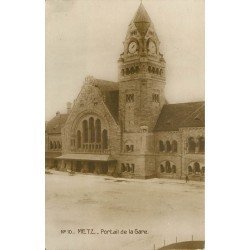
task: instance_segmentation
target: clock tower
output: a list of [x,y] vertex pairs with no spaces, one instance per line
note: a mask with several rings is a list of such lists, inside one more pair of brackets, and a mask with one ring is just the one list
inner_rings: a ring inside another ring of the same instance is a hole
[[149,16],[142,3],[141,3],[134,17],[129,25],[124,43],[124,50],[118,61],[119,67],[119,73],[120,107],[120,122],[122,125],[123,132],[133,133],[140,132],[141,127],[147,127],[149,133],[152,131],[157,120],[163,105],[165,104],[165,99],[164,92],[166,76],[165,69],[165,60],[159,50],[160,42],[154,28],[154,26]]

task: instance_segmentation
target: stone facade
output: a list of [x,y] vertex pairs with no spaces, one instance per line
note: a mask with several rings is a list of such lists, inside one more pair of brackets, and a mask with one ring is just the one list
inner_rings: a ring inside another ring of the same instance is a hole
[[124,43],[124,50],[118,61],[118,82],[111,82],[88,77],[86,78],[81,90],[72,106],[67,104],[68,114],[58,114],[46,126],[46,167],[54,167],[66,171],[75,171],[84,173],[103,174],[118,176],[126,178],[182,178],[188,175],[192,179],[203,180],[205,172],[204,159],[204,147],[205,143],[204,126],[204,102],[180,104],[167,104],[164,94],[164,90],[166,82],[166,75],[165,60],[159,50],[160,43],[152,22],[143,5],[141,4],[129,26]]

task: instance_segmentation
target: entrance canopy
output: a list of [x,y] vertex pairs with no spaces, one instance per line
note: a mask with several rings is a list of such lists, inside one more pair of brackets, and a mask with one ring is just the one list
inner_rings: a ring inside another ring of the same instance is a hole
[[66,154],[59,157],[57,157],[57,159],[74,160],[78,160],[95,161],[106,161],[104,162],[111,161],[117,161],[110,156],[111,155],[105,154]]

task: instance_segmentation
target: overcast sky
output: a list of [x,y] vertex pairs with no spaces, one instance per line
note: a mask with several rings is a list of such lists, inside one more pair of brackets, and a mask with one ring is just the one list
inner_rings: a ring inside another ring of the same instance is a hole
[[[133,17],[140,3],[140,0],[46,0],[46,120],[51,119],[57,111],[66,113],[66,102],[72,102],[76,98],[86,76],[92,75],[96,78],[113,81],[117,81],[118,70],[117,61],[123,50],[123,44],[129,23]],[[160,52],[164,54],[167,67],[167,77],[165,94],[169,103],[187,102],[204,100],[204,4],[204,0],[143,0],[144,5],[152,20],[161,43]]]

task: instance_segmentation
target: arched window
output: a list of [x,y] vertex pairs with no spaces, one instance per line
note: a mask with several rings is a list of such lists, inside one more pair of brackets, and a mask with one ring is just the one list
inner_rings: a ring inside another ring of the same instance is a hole
[[160,70],[160,75],[162,75],[162,71],[163,72],[161,68]]
[[171,173],[171,165],[169,161],[166,161],[165,166],[166,164],[166,171],[167,173]]
[[159,69],[157,68],[156,70],[156,74],[159,74]]
[[171,150],[171,145],[169,141],[166,141],[166,152],[170,152]]
[[159,143],[159,150],[160,152],[164,152],[165,146],[164,148],[164,144],[162,140],[160,140]]
[[123,77],[125,74],[125,70],[123,68],[121,72],[122,74]]
[[155,71],[155,68],[153,66],[152,68],[152,72],[154,75]]
[[130,73],[130,72],[129,68],[126,68],[126,75],[129,75]]
[[161,164],[160,167],[161,172],[162,174],[165,170],[164,166]]
[[177,142],[175,139],[172,143],[172,152],[177,152]]
[[101,122],[98,118],[95,123],[96,135],[96,142],[99,143],[101,142]]
[[81,132],[79,129],[77,132],[77,148],[79,149],[81,146]]
[[151,70],[151,66],[148,67],[148,72],[151,73],[152,69]]
[[108,147],[108,133],[106,129],[104,131],[103,129],[102,136],[102,145],[103,149],[107,149]]
[[188,173],[192,173],[193,172],[192,168],[193,167],[189,165],[188,168]]
[[176,166],[174,164],[172,167],[172,172],[175,173],[176,173]]
[[57,149],[57,144],[55,140],[53,143],[53,148],[56,149]]
[[95,142],[95,132],[94,123],[94,119],[95,118],[91,117],[89,119],[89,127],[90,141],[91,143]]
[[194,172],[196,173],[200,173],[200,164],[197,162],[195,162],[194,165]]
[[60,149],[61,149],[61,145],[59,141],[57,141],[57,148]]
[[121,171],[124,172],[125,172],[125,164],[123,162],[121,165]]
[[205,150],[205,141],[204,137],[199,137],[198,142],[198,152],[203,153]]
[[50,143],[50,149],[53,149],[53,144],[51,140]]
[[83,143],[88,143],[88,124],[87,120],[84,120],[83,123]]
[[189,137],[188,140],[188,153],[195,153],[195,150],[196,144],[193,137]]
[[130,70],[131,74],[134,74],[135,72],[135,68],[133,66]]
[[135,72],[138,73],[139,71],[139,66],[136,66],[135,68]]

